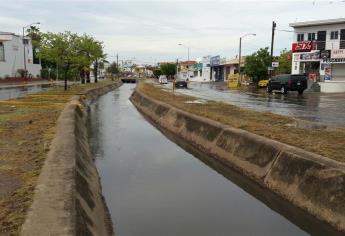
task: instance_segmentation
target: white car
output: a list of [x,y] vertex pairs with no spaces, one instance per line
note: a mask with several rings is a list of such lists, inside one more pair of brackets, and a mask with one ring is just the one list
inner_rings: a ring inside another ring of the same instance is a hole
[[158,81],[160,84],[167,84],[168,82],[166,75],[160,75]]

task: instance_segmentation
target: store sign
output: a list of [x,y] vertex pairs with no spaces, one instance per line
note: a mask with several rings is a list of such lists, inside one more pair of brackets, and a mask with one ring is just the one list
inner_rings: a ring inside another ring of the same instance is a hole
[[316,52],[297,53],[293,54],[293,61],[297,62],[298,61],[320,61],[320,52],[318,51],[314,51]]
[[325,59],[326,58],[330,58],[331,56],[331,51],[329,50],[322,50],[320,53],[320,58]]
[[192,66],[194,71],[198,71],[202,70],[203,64],[202,63],[198,63],[193,65]]
[[345,49],[333,49],[331,52],[331,58],[334,59],[332,58],[336,59],[340,59],[345,58]]
[[312,41],[306,41],[302,42],[297,42],[292,44],[292,52],[309,52],[315,48],[314,45]]
[[210,62],[211,66],[216,66],[220,65],[220,56],[218,55],[219,56],[215,56],[210,58]]
[[323,63],[345,63],[345,58],[324,58],[323,61]]
[[272,62],[272,67],[275,68],[279,67],[279,62]]

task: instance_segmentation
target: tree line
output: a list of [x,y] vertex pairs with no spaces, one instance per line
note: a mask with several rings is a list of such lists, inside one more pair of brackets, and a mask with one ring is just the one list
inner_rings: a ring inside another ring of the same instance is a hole
[[261,48],[256,52],[251,55],[245,57],[245,62],[244,73],[253,79],[253,82],[257,82],[262,79],[267,79],[269,76],[268,71],[268,67],[271,67],[271,61],[279,62],[279,66],[273,71],[273,74],[291,74],[292,58],[292,54],[291,50],[285,50],[281,51],[279,56],[271,58],[268,47],[265,48]]
[[34,61],[40,60],[42,65],[42,77],[56,78],[60,79],[79,80],[83,83],[90,83],[90,74],[92,70],[95,77],[95,82],[97,82],[98,70],[104,68],[104,64],[106,62],[106,55],[104,52],[104,47],[103,42],[97,40],[92,36],[85,34],[81,35],[67,31],[61,33],[45,32],[40,32],[39,28],[32,26],[27,30],[27,36],[31,36],[34,54]]

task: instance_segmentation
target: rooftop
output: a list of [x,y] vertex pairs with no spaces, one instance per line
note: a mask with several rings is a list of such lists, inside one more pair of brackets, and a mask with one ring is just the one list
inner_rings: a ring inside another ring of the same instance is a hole
[[191,61],[182,61],[178,63],[181,65],[192,65],[197,64],[197,61],[193,61],[189,60]]
[[327,25],[338,24],[345,23],[345,18],[338,18],[334,19],[330,19],[322,20],[310,21],[298,22],[290,23],[289,26],[295,28],[310,26],[316,26]]

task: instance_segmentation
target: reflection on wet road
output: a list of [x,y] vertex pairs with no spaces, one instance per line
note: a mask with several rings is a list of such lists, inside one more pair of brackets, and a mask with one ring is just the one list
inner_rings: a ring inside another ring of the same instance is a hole
[[287,95],[283,95],[279,93],[268,95],[264,89],[249,91],[229,90],[225,84],[221,82],[214,83],[189,83],[189,89],[182,89],[176,90],[180,93],[210,100],[222,101],[228,103],[246,108],[254,109],[260,111],[267,111],[279,114],[292,116],[300,119],[318,122],[333,126],[345,126],[345,94],[332,94],[310,93],[304,93],[303,95],[299,95],[295,92],[291,92]]
[[[89,127],[90,141],[101,178],[103,191],[115,226],[116,235],[123,236],[145,235],[150,236],[171,235],[175,236],[230,235],[308,235],[300,227],[309,232],[318,232],[322,235],[325,231],[311,220],[306,218],[298,211],[287,207],[273,196],[265,193],[261,188],[216,162],[212,161],[172,137],[167,138],[141,116],[128,99],[135,85],[125,84],[121,88],[103,96],[90,106]],[[302,217],[302,221],[293,216],[294,214]],[[286,215],[295,225],[281,215]],[[171,141],[176,141],[180,146]]]
[[48,84],[46,85],[38,85],[28,86],[16,87],[4,88],[0,88],[0,100],[5,100],[14,99],[20,96],[24,96],[30,94],[36,93],[42,91],[44,91],[52,87]]

